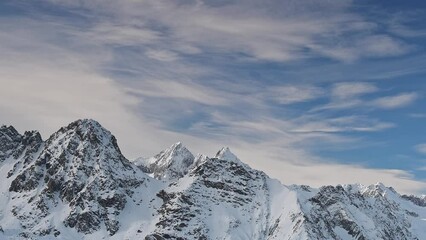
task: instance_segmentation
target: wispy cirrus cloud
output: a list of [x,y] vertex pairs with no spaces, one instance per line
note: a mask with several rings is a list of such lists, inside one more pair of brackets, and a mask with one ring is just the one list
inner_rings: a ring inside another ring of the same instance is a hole
[[371,119],[367,117],[363,116],[346,116],[344,117],[333,118],[322,120],[313,120],[304,124],[301,124],[292,131],[297,133],[318,132],[330,133],[347,132],[368,132],[381,131],[390,128],[395,127],[394,123],[381,122],[376,119]]
[[411,117],[414,118],[426,118],[426,114],[420,113],[413,113],[408,115]]
[[[0,34],[0,49],[4,57],[0,69],[4,83],[0,96],[1,120],[51,132],[61,125],[80,117],[95,117],[117,134],[127,156],[135,157],[141,154],[153,154],[175,141],[182,141],[199,152],[214,152],[223,145],[230,145],[242,159],[287,183],[326,184],[354,182],[363,174],[367,183],[380,181],[396,184],[407,191],[418,191],[425,186],[406,171],[389,169],[386,165],[375,169],[363,164],[341,164],[338,158],[331,159],[312,153],[312,148],[360,148],[361,142],[372,141],[368,134],[378,133],[400,126],[381,116],[371,116],[369,111],[359,112],[363,107],[376,110],[401,108],[417,102],[421,93],[400,90],[389,93],[370,76],[359,79],[350,73],[362,71],[357,68],[347,70],[358,62],[404,55],[412,51],[412,44],[383,30],[378,21],[351,10],[354,3],[350,1],[260,1],[125,1],[53,1],[40,11],[33,5],[36,14],[11,18],[3,16]],[[31,94],[19,95],[21,89],[35,89]],[[415,73],[421,68],[422,58],[418,58]],[[382,72],[394,75],[394,66]],[[282,72],[274,73],[273,68],[281,68]],[[315,174],[317,168],[325,174]],[[343,174],[328,174],[337,171]]]
[[178,54],[172,51],[162,50],[157,50],[151,49],[147,51],[146,50],[146,55],[150,58],[160,61],[169,62],[178,60]]
[[116,24],[112,23],[106,23],[103,22],[96,24],[92,27],[87,28],[86,30],[78,33],[81,38],[85,38],[89,41],[94,41],[100,44],[112,45],[127,46],[134,46],[136,45],[153,43],[161,40],[161,32],[151,29],[145,26],[140,26],[132,24],[126,23],[128,24],[118,23]]
[[371,104],[372,106],[385,109],[392,109],[406,106],[414,102],[419,97],[417,93],[403,93],[398,95],[392,96],[382,97],[374,100]]
[[333,98],[344,99],[349,99],[360,96],[376,92],[379,90],[374,84],[365,82],[343,82],[341,83],[337,83],[333,85],[331,91],[331,95]]
[[388,35],[377,34],[375,35],[365,35],[361,37],[356,37],[347,41],[344,40],[337,45],[313,45],[312,48],[326,56],[340,60],[346,62],[352,62],[358,60],[362,58],[376,58],[396,56],[402,55],[407,53],[411,51],[413,47],[407,44]]
[[321,106],[318,106],[312,109],[313,112],[319,111],[330,110],[337,110],[353,108],[359,107],[365,105],[365,101],[361,98],[365,95],[377,92],[379,90],[374,84],[366,82],[340,82],[332,85],[329,94],[330,102]]
[[420,153],[422,154],[426,154],[426,143],[422,144],[419,144],[415,146],[415,150]]
[[269,90],[265,91],[264,95],[266,98],[270,98],[280,104],[284,104],[284,105],[297,103],[304,102],[308,102],[319,98],[326,97],[325,92],[322,88],[310,85],[284,85],[280,86],[272,86]]
[[166,80],[155,79],[151,80],[145,80],[141,85],[143,86],[138,89],[133,89],[129,88],[128,91],[132,93],[147,97],[153,97],[171,99],[181,99],[211,106],[224,105],[230,104],[228,99],[224,98],[219,94],[214,91],[196,83],[189,81],[174,81]]
[[392,109],[401,108],[409,105],[416,101],[419,97],[418,93],[414,92],[404,92],[393,95],[380,97],[376,95],[372,96],[371,94],[380,92],[380,89],[375,84],[363,82],[345,82],[334,84],[331,89],[330,102],[322,106],[315,107],[312,111],[339,110],[353,108],[359,108],[386,109]]

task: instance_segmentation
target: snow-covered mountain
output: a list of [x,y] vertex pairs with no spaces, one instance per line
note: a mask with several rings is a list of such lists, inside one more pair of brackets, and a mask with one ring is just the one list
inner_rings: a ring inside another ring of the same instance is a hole
[[379,184],[365,186],[357,184],[349,185],[327,186],[317,189],[306,186],[286,186],[244,163],[227,148],[223,148],[213,157],[202,155],[195,156],[179,142],[151,158],[140,158],[131,162],[122,155],[114,136],[94,120],[78,120],[61,129],[44,141],[37,131],[29,131],[21,135],[12,127],[1,126],[0,134],[0,239],[184,239],[358,239],[426,239],[426,197],[400,195],[392,189]]

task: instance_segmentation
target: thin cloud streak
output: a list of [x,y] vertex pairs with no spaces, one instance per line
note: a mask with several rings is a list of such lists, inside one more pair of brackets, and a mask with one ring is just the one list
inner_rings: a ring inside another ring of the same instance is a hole
[[426,143],[422,144],[419,144],[415,146],[415,150],[420,153],[422,154],[426,154]]
[[325,91],[321,88],[313,86],[307,85],[284,85],[280,86],[274,86],[269,89],[265,91],[264,96],[266,98],[270,98],[280,104],[284,105],[297,103],[304,102],[308,102],[320,98],[325,97]]
[[375,100],[371,103],[372,106],[384,109],[391,109],[403,107],[408,105],[414,102],[419,97],[417,93],[403,93],[398,95],[379,98]]
[[338,83],[333,85],[331,92],[332,97],[339,99],[348,99],[376,92],[379,90],[374,84],[365,82],[344,82],[342,83]]
[[[311,109],[311,112],[315,112],[329,110],[341,110],[353,108],[360,108],[383,109],[387,110],[405,107],[415,102],[419,97],[418,93],[414,92],[404,93],[383,97],[371,96],[372,93],[379,93],[380,89],[375,85],[371,83],[361,82],[343,82],[343,83],[335,83],[331,89],[331,95],[330,102],[322,106],[318,106]],[[366,95],[370,96],[367,99]]]

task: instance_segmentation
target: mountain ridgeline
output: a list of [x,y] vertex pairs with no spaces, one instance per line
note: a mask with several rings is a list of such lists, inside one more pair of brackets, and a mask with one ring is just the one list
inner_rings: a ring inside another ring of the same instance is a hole
[[364,186],[359,184],[328,186],[317,188],[296,185],[286,186],[242,162],[227,148],[223,148],[213,157],[202,155],[195,156],[179,142],[153,157],[130,161],[123,156],[113,135],[96,121],[84,119],[76,121],[60,129],[44,141],[38,131],[27,131],[23,135],[10,126],[0,126],[0,239],[140,239],[151,240],[174,239],[252,239],[257,240],[288,239],[295,240],[352,239],[356,240],[379,239],[403,239],[426,240],[426,196],[400,195],[392,188],[379,184]]

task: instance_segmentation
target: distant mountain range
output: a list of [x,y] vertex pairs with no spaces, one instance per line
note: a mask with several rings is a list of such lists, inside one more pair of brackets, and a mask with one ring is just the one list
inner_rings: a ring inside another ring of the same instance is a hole
[[0,239],[144,239],[149,240],[172,239],[234,239],[249,240],[290,239],[294,240],[315,239],[354,239],[358,240],[377,239],[426,239],[426,196],[408,196],[398,194],[393,188],[378,184],[367,186],[358,184],[348,185],[326,186],[317,189],[306,186],[287,186],[242,162],[227,148],[223,148],[213,157],[202,155],[195,156],[179,142],[153,157],[130,161],[123,156],[113,135],[96,121],[84,119],[76,121],[60,129],[43,142],[39,132],[31,131],[20,134],[12,126],[1,126],[0,131]]

